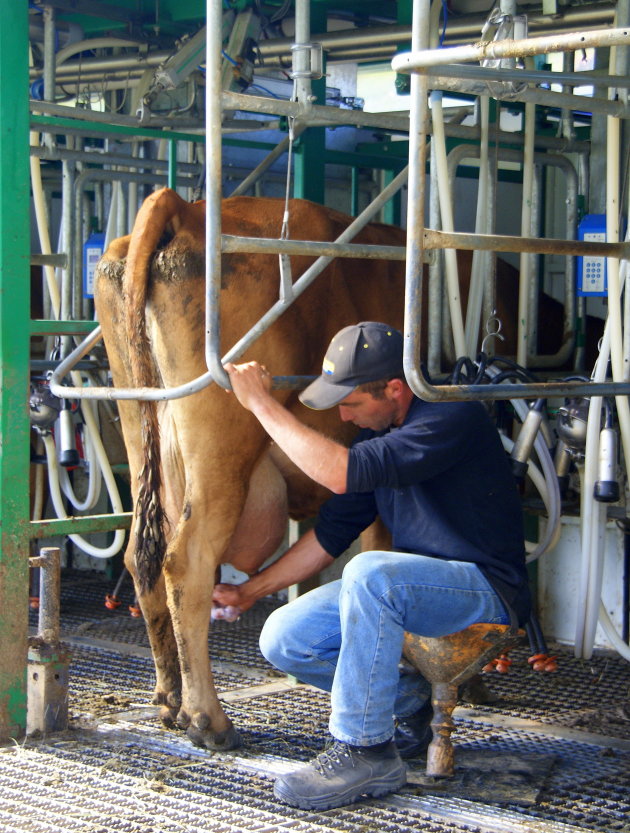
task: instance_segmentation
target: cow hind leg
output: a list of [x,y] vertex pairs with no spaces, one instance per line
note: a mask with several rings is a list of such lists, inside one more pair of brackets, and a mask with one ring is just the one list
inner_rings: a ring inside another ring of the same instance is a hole
[[171,728],[175,726],[176,717],[181,705],[181,673],[177,647],[170,613],[168,607],[164,581],[162,577],[150,593],[140,593],[135,575],[135,564],[133,553],[128,549],[125,558],[125,563],[134,581],[138,602],[141,608],[155,665],[156,675],[156,683],[152,702],[160,707],[160,718],[166,727]]
[[[238,519],[238,506],[221,496],[204,491],[187,495],[183,512],[172,540],[169,544],[163,570],[168,602],[182,670],[182,701],[176,720],[178,727],[186,730],[189,738],[194,744],[215,751],[226,751],[237,747],[240,743],[239,735],[224,711],[216,693],[210,662],[207,639],[216,566]],[[217,530],[217,537],[211,542],[206,534],[208,527]],[[222,526],[225,531],[224,536],[218,533]]]

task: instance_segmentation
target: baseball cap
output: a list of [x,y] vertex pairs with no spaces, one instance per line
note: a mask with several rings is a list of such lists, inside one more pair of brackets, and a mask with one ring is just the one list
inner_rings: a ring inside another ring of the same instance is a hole
[[321,410],[332,407],[340,402],[358,386],[365,383],[396,376],[402,372],[403,360],[403,336],[398,330],[384,323],[368,321],[346,327],[339,331],[333,338],[324,357],[321,375],[306,388],[299,396],[300,401],[310,409]]

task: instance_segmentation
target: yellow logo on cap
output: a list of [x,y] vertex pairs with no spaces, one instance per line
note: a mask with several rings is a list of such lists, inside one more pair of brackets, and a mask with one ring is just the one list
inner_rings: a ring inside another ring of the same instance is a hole
[[322,368],[323,373],[328,374],[332,374],[335,370],[335,366],[333,362],[326,358],[324,358]]

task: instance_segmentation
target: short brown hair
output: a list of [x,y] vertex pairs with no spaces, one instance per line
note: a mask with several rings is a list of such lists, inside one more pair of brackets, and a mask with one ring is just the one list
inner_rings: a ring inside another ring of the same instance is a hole
[[401,373],[382,379],[364,383],[357,387],[357,391],[371,395],[376,399],[384,399],[384,390],[389,382],[393,379],[398,378],[404,381],[405,379],[404,373],[401,369]]

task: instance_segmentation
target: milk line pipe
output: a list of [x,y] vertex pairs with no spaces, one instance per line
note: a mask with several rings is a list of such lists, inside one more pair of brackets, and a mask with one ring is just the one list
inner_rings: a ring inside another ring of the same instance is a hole
[[564,51],[575,51],[591,47],[605,47],[630,45],[630,30],[625,28],[614,28],[593,31],[577,32],[554,36],[493,41],[440,49],[401,53],[393,58],[391,65],[394,72],[407,73],[425,69],[442,64],[452,64],[458,62],[478,62],[486,60],[514,57],[525,57]]
[[[372,49],[387,45],[394,48],[412,38],[412,27],[406,24],[366,27],[315,33],[312,38],[319,43],[334,57],[335,51],[346,48],[366,46]],[[540,8],[532,11],[528,7],[528,27],[530,31],[544,29],[561,30],[567,28],[574,32],[580,25],[601,26],[613,21],[614,15],[614,4],[596,3],[587,5],[563,7],[562,12],[556,17],[543,13]],[[487,19],[487,13],[449,18],[446,37],[471,40],[477,37]],[[267,60],[274,57],[289,55],[293,39],[288,37],[265,40],[258,44],[258,49],[263,59]]]

